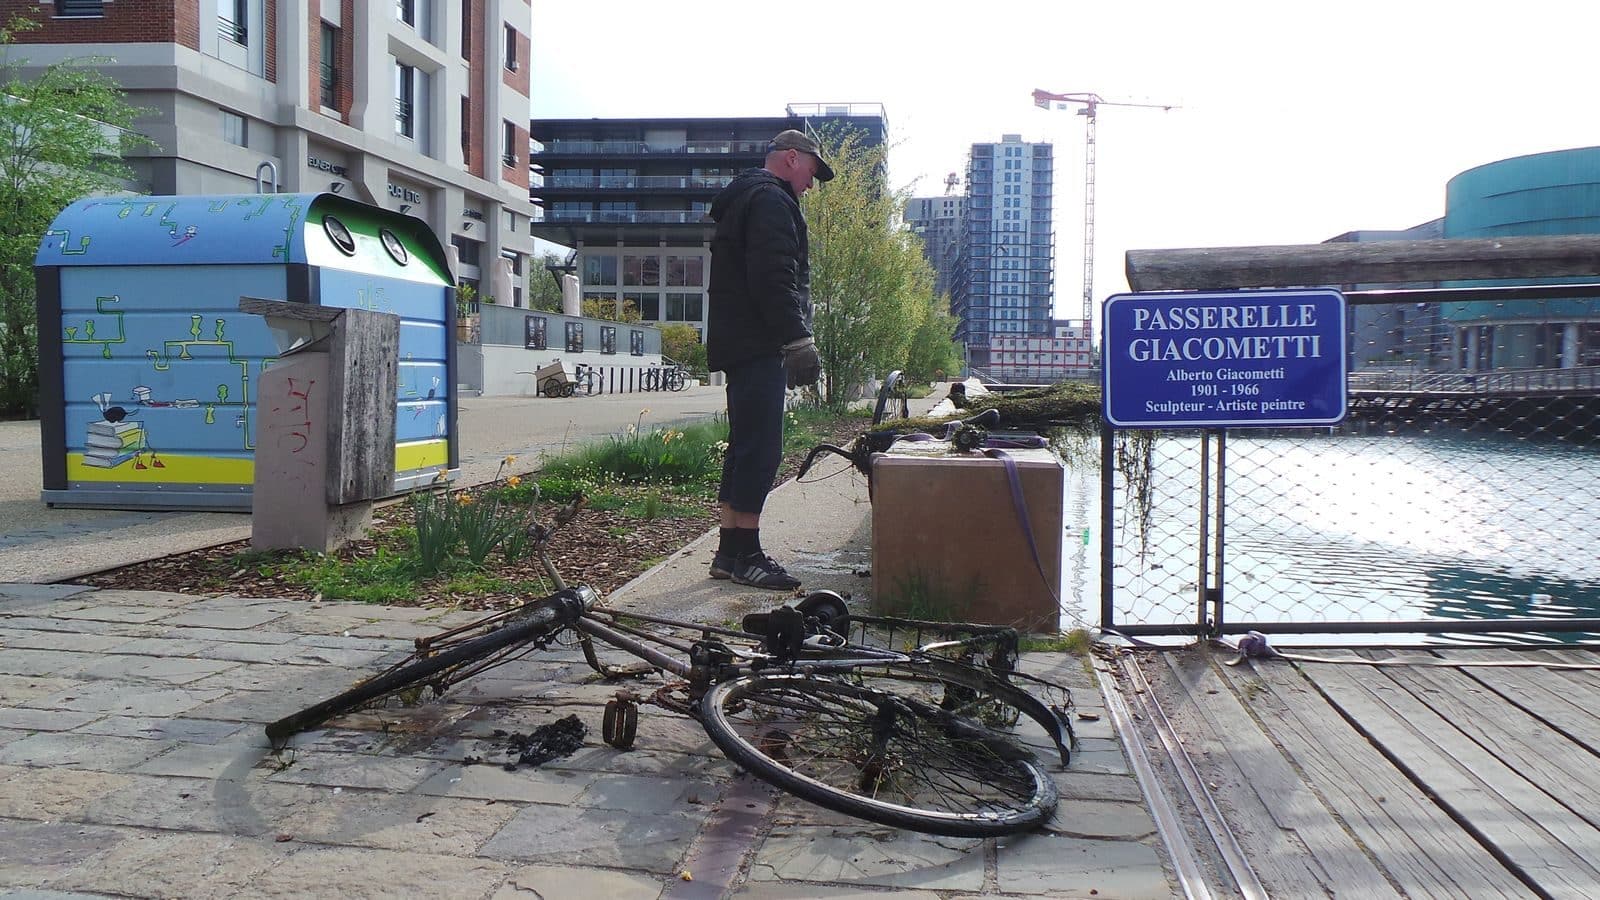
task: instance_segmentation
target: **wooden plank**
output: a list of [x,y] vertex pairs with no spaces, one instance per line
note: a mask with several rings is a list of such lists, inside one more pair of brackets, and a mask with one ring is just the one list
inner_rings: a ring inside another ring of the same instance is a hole
[[1411,780],[1424,786],[1453,817],[1477,833],[1478,839],[1541,891],[1552,897],[1591,898],[1600,895],[1600,874],[1590,862],[1600,836],[1590,825],[1558,804],[1491,753],[1461,737],[1456,728],[1375,667],[1302,663],[1303,670],[1341,711],[1355,721],[1372,742],[1400,766]]
[[328,412],[330,419],[328,430],[326,502],[337,505],[388,497],[394,492],[396,425],[396,399],[398,395],[399,317],[395,314],[348,308],[334,323],[335,334],[330,346]]
[[1473,279],[1538,279],[1600,276],[1600,235],[1332,243],[1301,245],[1129,250],[1125,255],[1128,285],[1135,291],[1194,290],[1358,284],[1424,283]]
[[1517,898],[1533,896],[1532,891],[1485,851],[1472,834],[1463,829],[1338,714],[1295,667],[1281,661],[1260,660],[1247,667],[1226,668],[1223,672],[1236,694],[1247,698],[1252,712],[1332,813],[1339,818],[1403,893],[1413,898]]
[[1345,895],[1364,898],[1400,896],[1381,871],[1306,785],[1274,744],[1255,725],[1248,710],[1213,670],[1210,653],[1187,651],[1162,654],[1184,699],[1179,711],[1188,713],[1184,744],[1201,749],[1200,756],[1190,753],[1229,816],[1229,825],[1271,896]]
[[[1535,797],[1542,805],[1554,802],[1594,827],[1600,825],[1600,766],[1585,748],[1454,668],[1388,668],[1389,677],[1454,725],[1467,738],[1498,757],[1521,776],[1540,788],[1543,798]],[[1591,858],[1600,853],[1600,829],[1590,835]]]
[[[1552,669],[1511,667],[1497,668],[1473,666],[1460,670],[1517,707],[1547,724],[1592,753],[1600,753],[1600,703],[1572,688],[1572,681],[1558,677]],[[1450,652],[1449,659],[1481,660],[1538,661],[1527,653],[1470,650]]]

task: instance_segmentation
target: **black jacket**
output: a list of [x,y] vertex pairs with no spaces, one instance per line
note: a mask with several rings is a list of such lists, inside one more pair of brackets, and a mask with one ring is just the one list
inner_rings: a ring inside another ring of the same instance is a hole
[[797,199],[788,183],[763,169],[753,169],[739,175],[714,198],[710,213],[716,224],[712,247],[706,346],[709,369],[720,372],[757,357],[776,355],[786,343],[811,335],[812,309],[810,298],[807,230]]

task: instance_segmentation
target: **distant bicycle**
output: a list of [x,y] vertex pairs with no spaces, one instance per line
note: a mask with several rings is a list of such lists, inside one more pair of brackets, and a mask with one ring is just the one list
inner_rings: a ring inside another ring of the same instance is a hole
[[577,364],[576,371],[574,389],[589,397],[602,391],[602,381],[600,373],[596,367],[585,364]]
[[662,386],[664,390],[677,391],[682,391],[687,388],[689,381],[687,374],[683,368],[674,366],[663,370],[663,377]]

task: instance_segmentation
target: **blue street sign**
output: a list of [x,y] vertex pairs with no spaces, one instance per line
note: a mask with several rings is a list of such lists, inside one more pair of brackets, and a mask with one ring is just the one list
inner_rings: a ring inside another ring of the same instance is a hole
[[1345,300],[1337,290],[1318,289],[1200,293],[1117,294],[1105,300],[1102,319],[1103,415],[1112,426],[1126,428],[1255,427],[1330,425],[1343,420],[1347,408]]

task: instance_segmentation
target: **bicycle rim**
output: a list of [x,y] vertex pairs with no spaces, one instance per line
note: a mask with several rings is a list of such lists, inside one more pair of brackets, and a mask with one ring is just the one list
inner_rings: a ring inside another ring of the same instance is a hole
[[914,699],[838,680],[807,676],[751,675],[716,684],[701,701],[701,720],[709,736],[730,759],[759,778],[820,806],[886,825],[940,835],[984,838],[1033,828],[1050,817],[1059,798],[1055,784],[1026,751],[973,722]]

